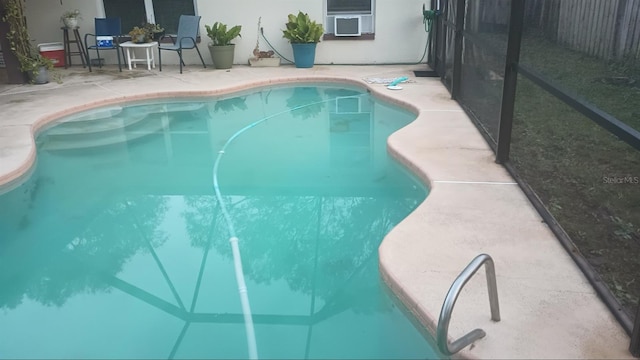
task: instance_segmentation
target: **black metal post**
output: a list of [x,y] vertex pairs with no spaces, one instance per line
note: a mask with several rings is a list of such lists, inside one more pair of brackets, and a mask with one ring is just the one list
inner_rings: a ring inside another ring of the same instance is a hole
[[498,136],[496,158],[496,163],[503,163],[508,160],[511,142],[512,129],[516,94],[518,70],[518,65],[520,54],[521,42],[524,24],[525,4],[525,0],[513,0],[511,3],[511,11],[509,23],[509,31],[506,58],[505,70]]
[[452,94],[452,99],[458,100],[460,97],[462,74],[462,70],[463,34],[465,14],[465,6],[466,0],[456,0],[456,13],[454,39],[454,58],[453,63],[452,86],[451,92]]
[[631,340],[629,350],[631,354],[635,357],[640,357],[640,304],[638,304],[635,318],[633,330],[631,336]]

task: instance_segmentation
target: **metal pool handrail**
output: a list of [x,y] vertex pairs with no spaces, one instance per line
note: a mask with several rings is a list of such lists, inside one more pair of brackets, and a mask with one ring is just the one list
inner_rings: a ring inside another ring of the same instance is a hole
[[448,341],[448,330],[453,308],[461,290],[464,286],[483,264],[485,265],[486,276],[490,303],[491,317],[493,321],[500,321],[500,315],[494,263],[492,258],[487,254],[482,254],[474,258],[460,274],[453,283],[448,292],[442,307],[437,328],[437,342],[440,352],[448,356],[452,355],[458,352],[475,341],[486,336],[485,331],[479,328],[473,330],[467,334],[449,344]]

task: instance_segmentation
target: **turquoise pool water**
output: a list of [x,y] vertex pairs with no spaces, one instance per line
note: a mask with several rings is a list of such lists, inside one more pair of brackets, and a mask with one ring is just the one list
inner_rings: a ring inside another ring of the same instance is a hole
[[[428,190],[388,157],[385,147],[388,135],[412,121],[415,115],[381,102],[360,90],[326,85],[264,89],[223,99],[174,99],[107,107],[73,116],[41,133],[37,139],[37,165],[31,177],[18,187],[0,196],[0,358],[248,358],[252,339],[259,358],[371,359],[376,358],[421,359],[438,357],[429,344],[389,294],[379,277],[377,249],[384,235],[426,198]],[[232,231],[236,233],[251,315],[245,318],[230,239]],[[213,191],[216,178],[220,196]],[[252,325],[255,336],[247,336]]]

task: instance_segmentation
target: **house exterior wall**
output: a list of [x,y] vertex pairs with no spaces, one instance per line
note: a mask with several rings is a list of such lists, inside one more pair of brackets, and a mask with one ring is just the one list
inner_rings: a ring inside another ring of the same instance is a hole
[[[427,41],[428,36],[424,29],[421,11],[423,3],[429,3],[425,0],[375,0],[375,40],[324,40],[318,44],[315,64],[370,64],[415,63],[422,57]],[[236,39],[235,64],[246,64],[256,44],[259,16],[266,37],[276,50],[286,58],[293,60],[291,47],[285,38],[281,37],[288,13],[307,12],[313,20],[324,24],[325,0],[314,0],[302,5],[300,1],[290,0],[272,0],[268,2],[256,2],[252,0],[197,0],[196,11],[202,18],[200,23],[202,38],[199,48],[207,64],[212,63],[207,47],[208,39],[204,28],[205,24],[211,25],[217,21],[231,25],[242,25],[242,38]],[[66,10],[80,9],[83,19],[80,24],[80,35],[93,31],[93,17],[102,16],[102,0],[62,0],[62,6],[60,1],[42,0],[26,0],[26,11],[29,30],[35,44],[62,41],[62,34],[59,16]],[[195,51],[184,51],[186,64],[198,64],[199,60]],[[177,55],[163,52],[163,64],[178,64]],[[114,52],[107,52],[106,63],[116,63]],[[264,39],[260,39],[260,48],[265,51],[270,49]],[[77,56],[71,59],[75,64],[80,62]]]

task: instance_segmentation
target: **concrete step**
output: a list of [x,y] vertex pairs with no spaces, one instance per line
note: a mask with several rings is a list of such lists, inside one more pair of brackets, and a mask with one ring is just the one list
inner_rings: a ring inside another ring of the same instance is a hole
[[107,132],[124,128],[143,120],[147,115],[139,115],[134,117],[130,116],[125,117],[117,116],[92,120],[73,121],[61,123],[47,130],[47,135],[51,137],[59,136],[80,135],[91,133],[96,133]]
[[156,133],[161,130],[163,126],[160,120],[151,118],[145,121],[146,116],[138,118],[122,120],[120,121],[135,124],[135,129],[131,129],[131,126],[126,126],[114,127],[108,131],[73,133],[65,134],[61,133],[51,135],[47,134],[40,137],[38,142],[41,149],[48,151],[64,150],[90,148],[125,143],[152,134]]
[[167,114],[179,112],[189,112],[196,111],[204,107],[205,103],[195,102],[173,102],[175,103],[134,105],[123,108],[118,106],[100,109],[93,112],[71,117],[49,129],[39,137],[39,143],[42,149],[48,151],[78,149],[104,146],[127,142],[157,132],[162,129],[163,123],[157,114]]

